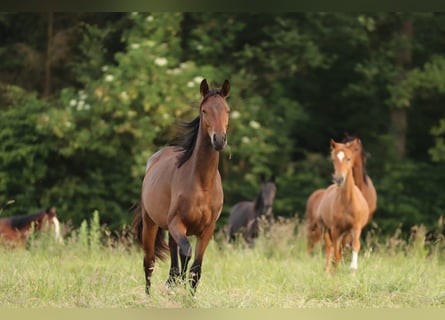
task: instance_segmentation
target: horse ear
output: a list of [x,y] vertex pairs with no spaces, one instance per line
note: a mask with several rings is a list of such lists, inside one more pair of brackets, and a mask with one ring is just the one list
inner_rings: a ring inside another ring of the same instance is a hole
[[209,91],[209,87],[207,83],[206,79],[203,79],[200,85],[200,92],[203,99],[206,95],[207,95]]
[[230,91],[230,84],[228,80],[225,80],[222,87],[220,92],[221,96],[225,97],[224,98],[228,96]]
[[336,142],[332,139],[331,138],[330,143],[331,149],[334,149],[336,146]]

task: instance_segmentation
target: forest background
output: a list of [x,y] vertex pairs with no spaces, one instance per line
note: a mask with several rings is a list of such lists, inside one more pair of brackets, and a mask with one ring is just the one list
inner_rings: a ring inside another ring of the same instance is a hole
[[225,196],[224,208],[218,227],[225,225],[231,205],[238,201],[255,198],[261,175],[275,176],[279,187],[273,213],[277,216],[304,218],[305,201],[313,190],[330,185],[332,168],[329,158],[329,139],[341,140],[345,132],[358,134],[367,152],[367,171],[377,188],[378,204],[374,221],[383,234],[401,227],[406,230],[417,223],[432,228],[444,213],[445,157],[445,13],[182,13],[0,13],[0,203],[2,216],[29,213],[48,206],[57,206],[60,221],[77,226],[97,209],[103,223],[116,230],[131,223],[132,208],[138,201],[147,158],[174,137],[176,122],[196,117],[199,100],[199,83],[204,77],[214,86],[220,86],[225,78],[231,82],[229,148],[219,156]]

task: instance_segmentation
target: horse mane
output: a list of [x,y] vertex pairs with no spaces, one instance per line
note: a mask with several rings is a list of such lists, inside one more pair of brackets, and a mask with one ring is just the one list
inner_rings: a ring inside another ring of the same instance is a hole
[[[360,140],[361,150],[361,155],[362,169],[363,167],[362,174],[363,181],[366,185],[367,184],[367,180],[366,163],[366,159],[365,155],[366,153],[363,145]],[[356,139],[359,139],[357,135],[353,134],[352,135],[345,133],[345,137],[343,138],[342,143],[346,143],[351,142]]]
[[[177,147],[182,152],[178,157],[177,167],[179,168],[190,158],[193,153],[196,143],[200,125],[200,116],[198,116],[190,122],[182,122],[178,125],[181,133],[176,136],[173,141],[171,145]],[[202,100],[200,107],[211,96],[220,95],[220,89],[211,89],[208,93]]]
[[262,209],[263,205],[262,191],[260,190],[258,193],[254,202],[254,210],[256,213],[260,211]]
[[40,211],[40,212],[28,215],[22,215],[9,217],[11,226],[11,228],[17,229],[21,229],[26,227],[34,221],[36,221],[39,217],[44,215],[46,213],[45,210]]
[[182,166],[191,156],[193,153],[196,143],[199,130],[200,122],[200,116],[198,116],[190,122],[183,122],[178,125],[182,130],[182,135],[176,137],[172,145],[177,147],[182,153],[178,156],[178,163],[177,161],[178,168]]

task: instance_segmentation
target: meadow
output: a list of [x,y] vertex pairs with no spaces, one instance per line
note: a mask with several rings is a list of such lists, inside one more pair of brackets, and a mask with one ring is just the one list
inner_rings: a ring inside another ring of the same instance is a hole
[[304,225],[296,219],[277,220],[267,233],[263,231],[254,248],[249,248],[241,241],[229,245],[220,231],[209,244],[204,259],[202,277],[194,297],[182,285],[170,290],[164,285],[168,275],[169,261],[158,261],[153,275],[152,296],[146,297],[144,290],[144,276],[142,266],[142,251],[137,246],[126,243],[99,225],[98,215],[65,237],[64,243],[58,243],[49,235],[34,235],[29,241],[27,248],[14,250],[0,249],[0,307],[25,308],[45,307],[56,308],[272,308],[393,308],[424,307],[443,308],[445,304],[445,254],[443,241],[425,246],[423,235],[404,240],[398,231],[393,236],[379,238],[371,231],[364,239],[359,258],[359,270],[352,276],[349,270],[350,255],[346,256],[334,275],[326,275],[323,270],[324,256],[320,247],[312,257],[307,254]]

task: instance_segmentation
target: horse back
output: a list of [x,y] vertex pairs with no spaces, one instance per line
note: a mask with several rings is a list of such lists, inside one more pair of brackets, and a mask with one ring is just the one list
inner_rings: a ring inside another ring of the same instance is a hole
[[171,188],[174,175],[177,168],[176,164],[178,152],[176,151],[174,147],[167,147],[155,153],[148,161],[146,167],[146,172],[142,183],[141,202],[143,211],[147,212],[152,220],[164,229],[167,228],[167,213],[170,207],[172,187]]
[[367,182],[361,191],[366,200],[368,204],[369,210],[369,220],[371,219],[373,215],[376,210],[377,202],[377,194],[372,179],[368,176],[366,176]]
[[5,244],[17,243],[15,242],[22,243],[26,238],[26,233],[24,232],[20,232],[17,228],[13,228],[11,225],[11,219],[10,217],[0,218],[0,244],[7,245]]
[[253,219],[254,211],[254,205],[253,201],[243,201],[239,202],[233,206],[230,212],[229,221],[229,231],[234,233],[238,231],[241,227],[247,227],[249,220]]

